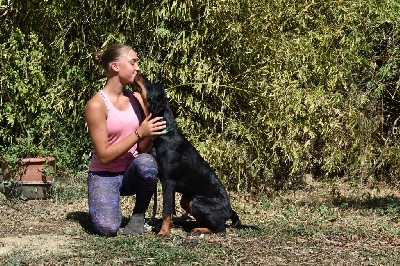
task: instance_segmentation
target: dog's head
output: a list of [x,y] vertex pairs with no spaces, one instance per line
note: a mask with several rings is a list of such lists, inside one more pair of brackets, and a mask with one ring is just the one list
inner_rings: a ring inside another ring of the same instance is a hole
[[161,84],[157,83],[153,83],[148,80],[144,75],[140,74],[135,79],[136,83],[138,84],[142,91],[141,93],[147,103],[150,113],[155,117],[159,116],[163,116],[166,109],[168,105],[168,101],[166,93],[164,88]]

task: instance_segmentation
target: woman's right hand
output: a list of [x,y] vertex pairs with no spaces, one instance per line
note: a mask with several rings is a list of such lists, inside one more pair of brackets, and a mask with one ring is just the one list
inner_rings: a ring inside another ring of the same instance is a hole
[[137,131],[142,138],[143,138],[162,135],[164,133],[162,132],[166,127],[166,121],[163,120],[163,117],[158,117],[152,118],[152,114],[149,114],[143,121],[137,130]]

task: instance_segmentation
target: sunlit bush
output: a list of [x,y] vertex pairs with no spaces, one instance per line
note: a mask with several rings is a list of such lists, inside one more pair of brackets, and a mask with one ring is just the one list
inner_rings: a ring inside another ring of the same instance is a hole
[[[164,83],[181,129],[211,164],[230,188],[251,191],[262,191],[271,185],[298,184],[306,174],[319,178],[347,178],[371,181],[375,180],[398,181],[399,171],[399,69],[399,3],[393,0],[375,1],[251,1],[237,0],[215,1],[30,1],[1,1],[0,13],[5,22],[1,24],[2,69],[8,72],[1,77],[1,139],[6,144],[12,142],[16,135],[24,134],[27,126],[39,136],[42,128],[44,138],[57,137],[49,143],[64,156],[67,168],[81,169],[86,166],[91,147],[83,116],[86,101],[104,84],[103,73],[90,62],[90,53],[115,42],[131,43],[139,53],[141,69],[151,78]],[[26,81],[25,69],[33,66],[32,77]],[[49,113],[57,122],[48,122]],[[14,65],[18,60],[22,61],[21,66]],[[33,113],[40,114],[32,120]]]

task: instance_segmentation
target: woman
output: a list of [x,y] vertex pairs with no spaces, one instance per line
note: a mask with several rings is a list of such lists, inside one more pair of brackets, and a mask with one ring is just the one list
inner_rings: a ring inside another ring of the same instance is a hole
[[139,70],[137,53],[130,46],[118,44],[109,46],[104,52],[93,53],[93,61],[104,68],[107,78],[104,88],[92,97],[88,102],[85,116],[94,149],[90,164],[88,178],[88,191],[89,211],[94,227],[103,236],[115,236],[121,224],[122,218],[120,203],[120,196],[129,195],[136,195],[136,200],[131,219],[123,232],[128,235],[144,233],[144,214],[147,209],[157,183],[157,166],[155,160],[151,155],[146,153],[151,146],[151,136],[157,136],[162,134],[162,130],[166,127],[162,117],[152,117],[140,94],[131,92],[126,89],[126,85],[134,83]]

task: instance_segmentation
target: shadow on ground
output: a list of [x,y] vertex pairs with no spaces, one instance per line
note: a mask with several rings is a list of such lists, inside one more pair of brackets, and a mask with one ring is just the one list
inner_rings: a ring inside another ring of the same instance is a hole
[[[96,230],[95,230],[91,221],[90,216],[88,212],[76,211],[78,212],[72,212],[68,213],[66,219],[78,222],[85,232],[89,234],[97,234]],[[205,227],[205,225],[198,222],[186,214],[178,217],[173,217],[173,228],[180,228],[184,231],[188,233],[192,232],[196,228]],[[160,231],[162,224],[162,219],[156,219],[146,218],[146,222],[153,227],[152,231],[156,233]],[[255,226],[241,225],[235,229],[247,230],[245,229],[260,231],[261,229]],[[129,217],[123,217],[121,225],[121,229],[125,227],[129,221]],[[229,225],[226,227],[230,227]]]
[[91,221],[90,216],[88,212],[76,211],[78,212],[72,212],[68,213],[66,219],[78,222],[85,231],[86,232],[90,234],[97,234],[95,230]]
[[[173,227],[176,228],[180,228],[184,231],[188,233],[190,233],[196,228],[202,228],[207,227],[206,225],[199,222],[186,213],[181,216],[174,217],[173,220]],[[261,228],[255,226],[245,225],[239,225],[239,226],[234,228],[234,229],[245,230],[250,230],[261,231]],[[160,231],[162,224],[162,219],[157,219],[155,220],[154,221],[153,228],[153,232],[159,233],[158,232]],[[227,228],[233,227],[232,226],[228,224]],[[150,221],[149,224],[153,224]]]
[[[86,232],[89,234],[98,234],[93,225],[91,220],[90,215],[88,212],[76,211],[78,212],[71,212],[67,214],[66,218],[67,220],[71,220],[79,223],[80,225],[84,230]],[[129,221],[129,217],[123,217],[122,220],[121,224],[121,228],[123,228],[127,225]]]
[[395,196],[386,196],[384,197],[375,197],[367,198],[363,199],[350,197],[346,198],[340,198],[335,201],[334,205],[340,208],[345,208],[373,210],[378,210],[382,212],[382,214],[391,213],[400,213],[400,198]]

